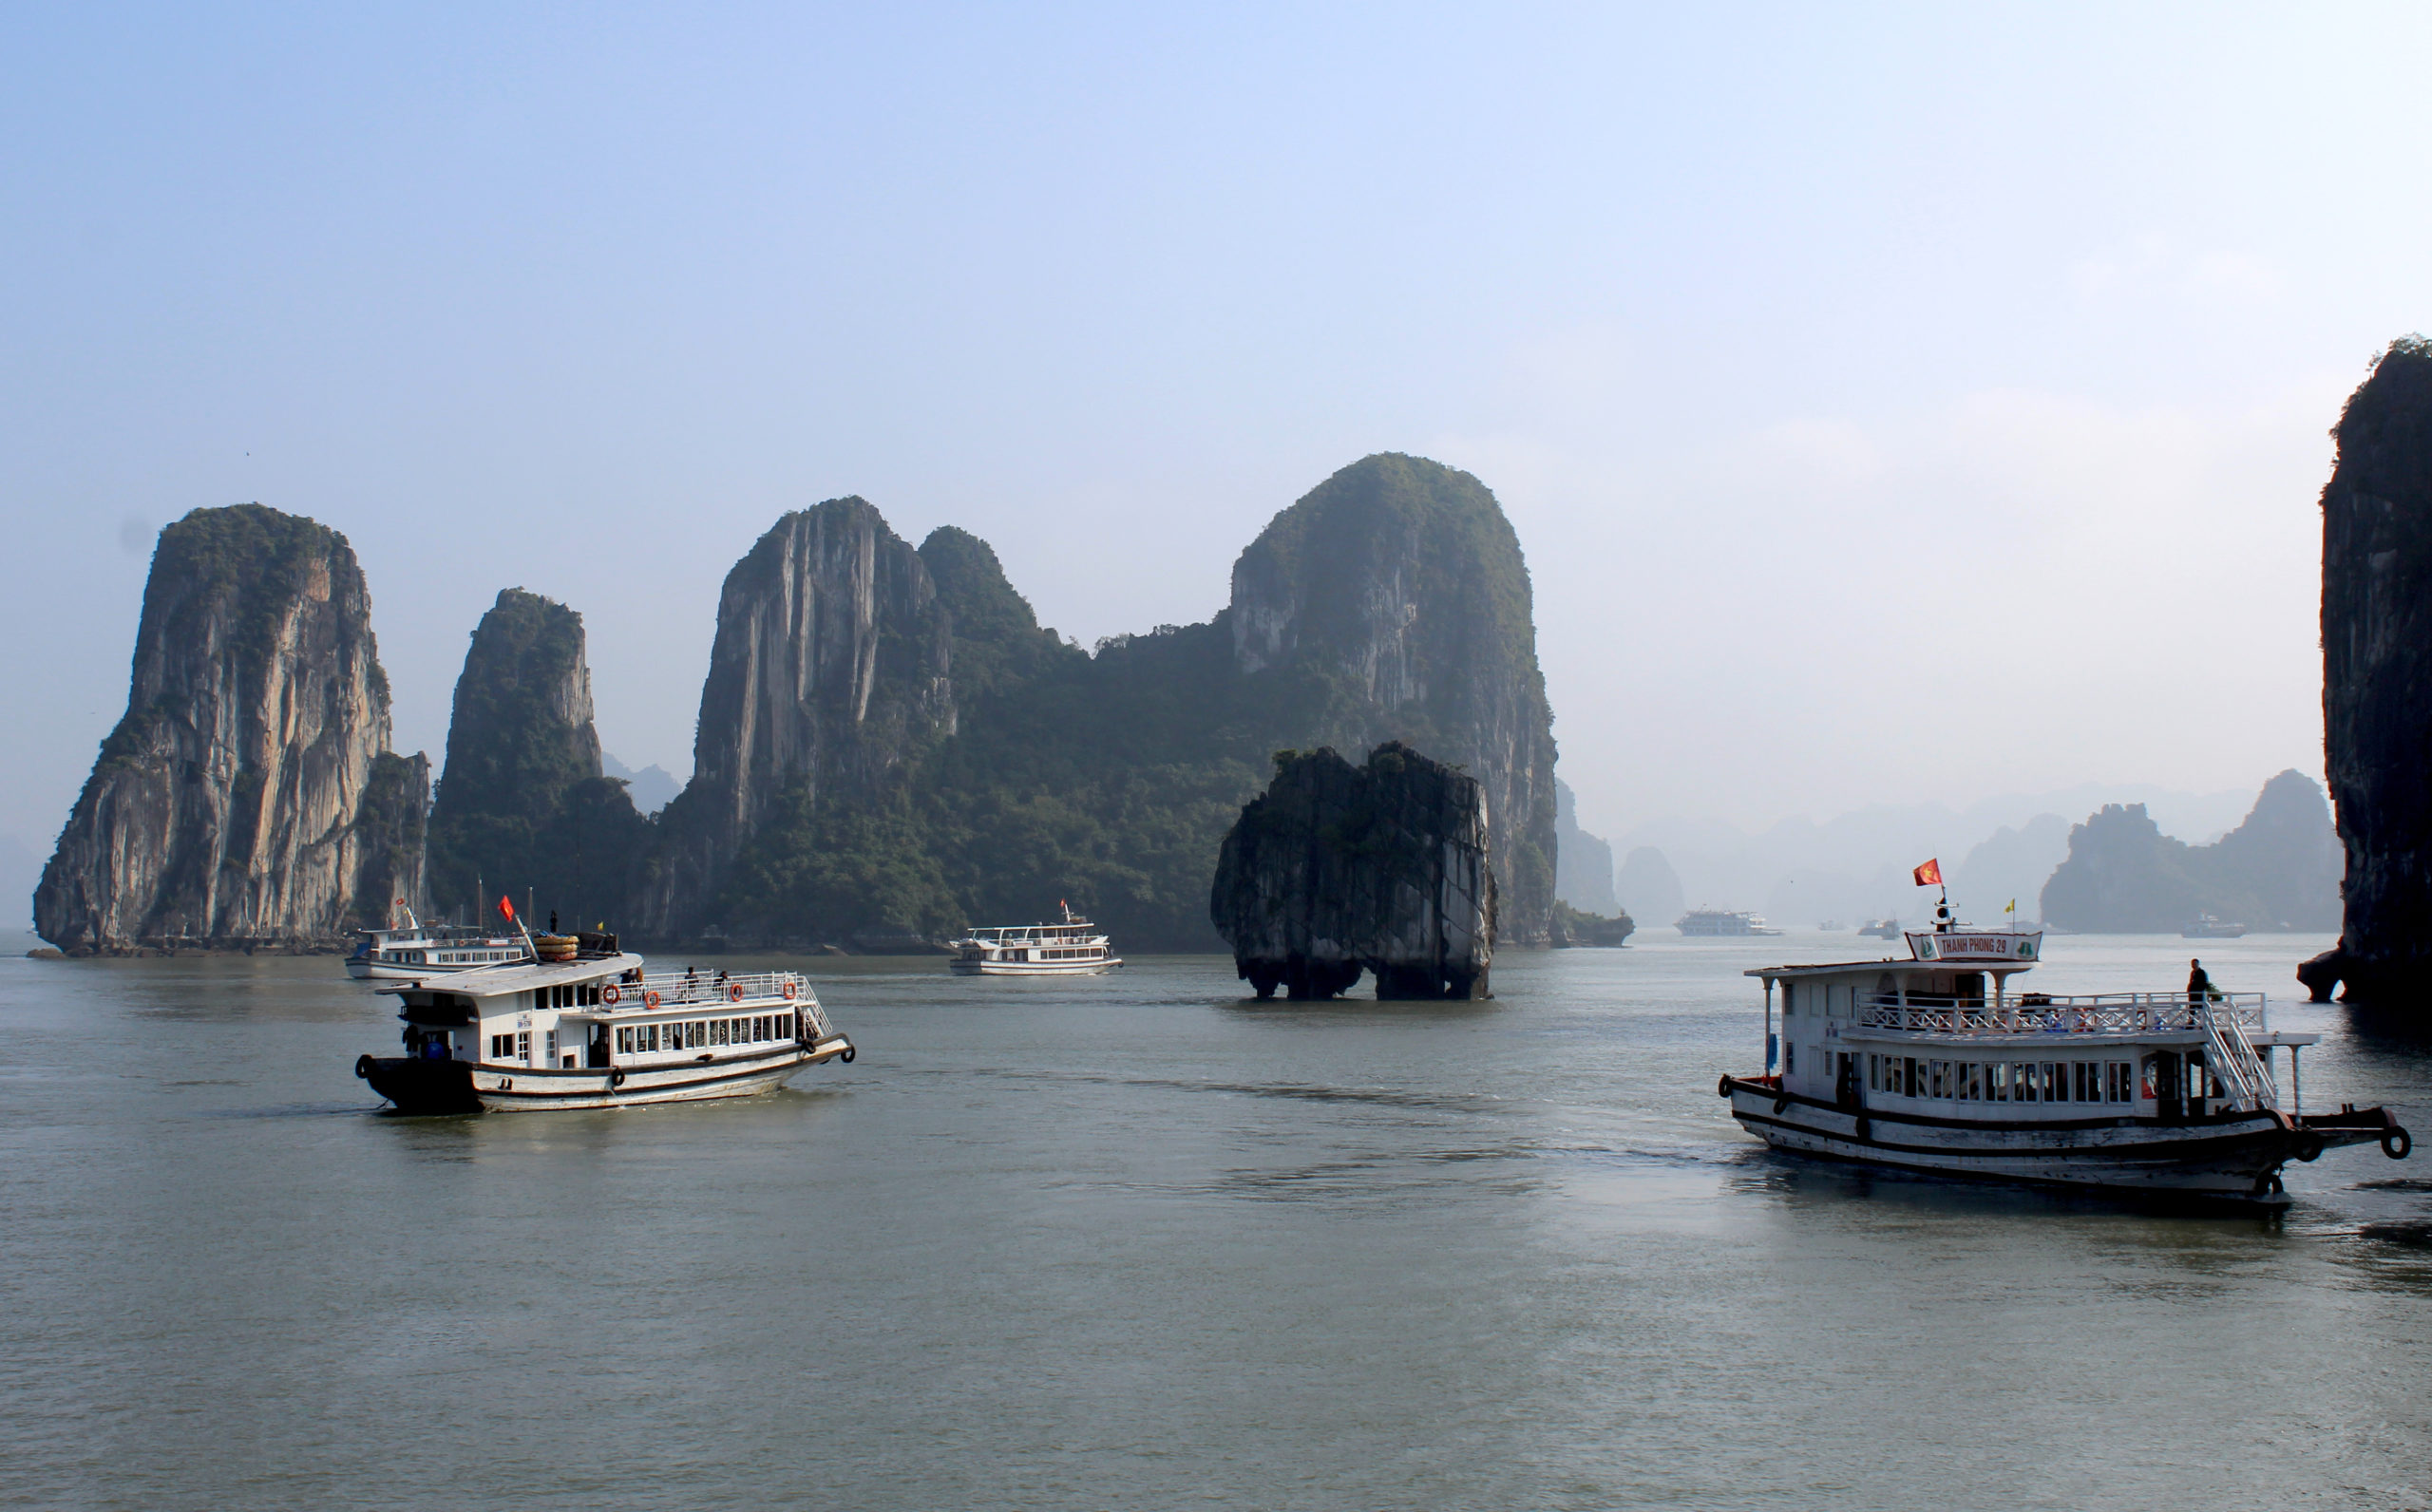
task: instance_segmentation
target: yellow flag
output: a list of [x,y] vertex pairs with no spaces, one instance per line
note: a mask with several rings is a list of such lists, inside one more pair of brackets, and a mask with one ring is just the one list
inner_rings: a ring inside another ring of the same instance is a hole
[[2005,908],[2004,912],[2010,914],[2015,914],[2016,902],[2014,898],[2009,902]]

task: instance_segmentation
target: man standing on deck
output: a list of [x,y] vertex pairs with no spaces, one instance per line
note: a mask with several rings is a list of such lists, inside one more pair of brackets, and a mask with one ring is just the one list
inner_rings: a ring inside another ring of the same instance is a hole
[[2199,959],[2191,958],[2191,973],[2187,988],[2187,999],[2192,1006],[2201,1004],[2207,1000],[2213,989],[2207,973],[2202,967]]

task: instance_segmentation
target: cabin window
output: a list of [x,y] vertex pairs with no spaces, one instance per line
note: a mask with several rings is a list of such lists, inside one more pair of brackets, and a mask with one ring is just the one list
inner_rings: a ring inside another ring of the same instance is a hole
[[528,1063],[530,1056],[530,1034],[528,1030],[519,1030],[516,1035],[515,1054],[517,1058],[524,1060]]
[[1954,1097],[1958,1100],[1978,1101],[1981,1090],[1981,1063],[1958,1063],[1954,1083]]
[[1929,1062],[1928,1078],[1928,1096],[1935,1099],[1946,1099],[1951,1096],[1951,1072],[1952,1063],[1947,1060],[1934,1059]]
[[1796,1043],[1784,1043],[1785,1074],[1796,1074]]
[[546,1054],[551,1063],[555,1063],[559,1056],[559,1032],[555,1030],[546,1031]]
[[619,1054],[634,1053],[634,1030],[629,1027],[620,1027],[618,1030],[617,1049]]
[[2132,1101],[2134,1087],[2132,1065],[2125,1062],[2105,1062],[2103,1066],[2104,1078],[2103,1100],[2108,1103],[2124,1103]]
[[512,1044],[510,1035],[502,1033],[489,1036],[490,1059],[503,1061],[510,1057],[512,1050]]

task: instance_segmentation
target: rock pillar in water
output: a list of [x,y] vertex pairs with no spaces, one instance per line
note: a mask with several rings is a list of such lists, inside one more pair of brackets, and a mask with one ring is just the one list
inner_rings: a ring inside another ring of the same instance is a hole
[[1486,998],[1496,926],[1496,897],[1485,792],[1478,781],[1397,743],[1387,743],[1356,768],[1332,750],[1278,753],[1276,777],[1265,794],[1248,803],[1223,843],[1211,894],[1211,919],[1234,952],[1238,973],[1264,999],[1282,986],[1293,998],[1323,998],[1347,991],[1365,969],[1375,974],[1379,999]]

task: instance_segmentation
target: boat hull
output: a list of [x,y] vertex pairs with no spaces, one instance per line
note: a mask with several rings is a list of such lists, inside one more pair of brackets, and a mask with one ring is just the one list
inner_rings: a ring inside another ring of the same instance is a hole
[[774,1090],[805,1066],[854,1058],[854,1046],[840,1034],[808,1046],[794,1044],[750,1053],[664,1065],[641,1065],[614,1068],[552,1068],[463,1061],[363,1056],[356,1072],[401,1113],[428,1114],[616,1108],[751,1096]]
[[1122,959],[1111,957],[1103,960],[1083,962],[1054,961],[1041,962],[969,961],[958,958],[948,964],[954,974],[1018,976],[1048,975],[1064,976],[1102,974],[1123,964]]
[[1957,1120],[1839,1106],[1728,1077],[1722,1087],[1742,1127],[1776,1148],[1836,1161],[1959,1178],[2212,1200],[2274,1207],[2288,1204],[2278,1176],[2287,1160],[2308,1158],[2328,1145],[2379,1138],[2379,1132],[2298,1126],[2272,1110],[2211,1115],[2178,1122],[2125,1116],[2045,1121]]

